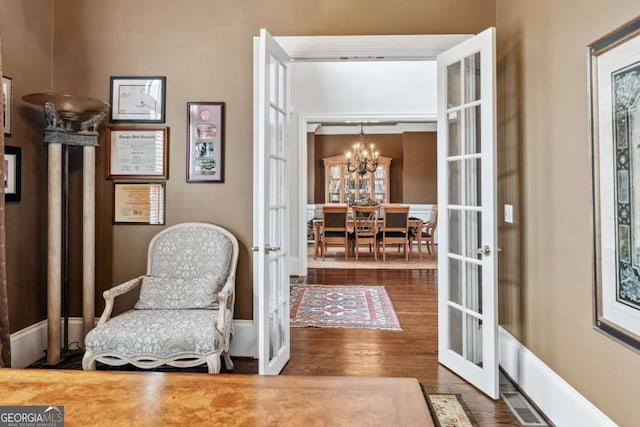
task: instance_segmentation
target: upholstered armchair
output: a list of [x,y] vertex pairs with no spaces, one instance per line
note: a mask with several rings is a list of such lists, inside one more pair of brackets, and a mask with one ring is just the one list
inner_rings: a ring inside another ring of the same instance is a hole
[[[169,227],[157,234],[149,244],[146,275],[137,277],[104,292],[106,304],[105,309],[96,327],[88,333],[85,339],[85,353],[82,363],[84,370],[94,370],[96,361],[115,366],[129,364],[146,369],[166,365],[177,367],[190,367],[206,363],[211,374],[220,372],[222,354],[228,370],[234,367],[229,355],[235,294],[235,278],[239,250],[237,239],[228,231],[217,225],[202,223],[184,223]],[[111,318],[115,297],[139,287],[141,292],[134,308]]]

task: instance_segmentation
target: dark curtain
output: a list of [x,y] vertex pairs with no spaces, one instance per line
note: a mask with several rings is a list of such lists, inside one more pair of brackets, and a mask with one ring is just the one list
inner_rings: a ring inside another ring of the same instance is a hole
[[[5,220],[5,208],[4,185],[1,186],[0,201],[0,367],[10,367],[11,363],[10,341],[7,290],[6,261],[6,243]],[[4,177],[4,128],[2,119],[0,122],[1,131],[0,132],[0,168]],[[2,68],[2,48],[0,39],[0,75],[3,75]],[[0,104],[0,117],[4,118],[4,106]]]

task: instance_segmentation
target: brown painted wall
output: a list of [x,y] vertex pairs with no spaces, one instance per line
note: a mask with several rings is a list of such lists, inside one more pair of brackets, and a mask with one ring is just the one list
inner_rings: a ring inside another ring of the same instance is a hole
[[640,14],[640,3],[636,0],[592,0],[570,1],[538,0],[497,0],[497,12],[499,107],[499,206],[506,203],[515,204],[515,225],[501,228],[500,285],[500,322],[545,363],[617,423],[622,426],[637,425],[637,398],[640,394],[640,358],[638,354],[593,329],[592,209],[588,88],[586,51],[589,44]]
[[402,142],[403,152],[403,203],[416,204],[437,204],[437,132],[407,132],[403,134]]
[[46,149],[42,142],[44,118],[40,111],[35,111],[22,101],[22,96],[34,92],[48,92],[52,90],[53,44],[51,37],[53,29],[53,1],[35,0],[14,1],[10,0],[0,0],[0,36],[2,40],[3,73],[12,78],[13,90],[13,110],[12,135],[5,138],[5,145],[22,147],[21,198],[20,202],[7,202],[5,212],[7,245],[6,249],[10,324],[11,333],[46,319],[46,187],[47,172]]
[[[52,91],[82,95],[109,100],[109,76],[128,75],[162,75],[167,77],[166,124],[170,129],[170,176],[167,182],[167,225],[190,220],[200,220],[224,225],[239,237],[241,248],[237,285],[236,318],[252,319],[252,283],[250,247],[252,243],[252,39],[263,26],[276,35],[340,35],[363,34],[475,33],[495,24],[495,0],[406,0],[400,5],[381,0],[326,1],[313,3],[313,19],[309,19],[309,5],[292,0],[269,0],[265,2],[188,0],[178,3],[164,2],[161,7],[153,0],[94,2],[80,0],[22,1],[0,0],[0,28],[4,50],[3,65],[7,75],[14,77],[14,88],[19,95],[39,91]],[[17,131],[7,142],[23,146],[23,157],[33,166],[23,168],[23,202],[7,208],[8,229],[21,231],[18,236],[8,231],[9,273],[13,331],[45,318],[45,281],[46,177],[41,170],[46,163],[40,141],[43,124],[40,114],[30,113],[36,117],[13,124]],[[99,313],[103,306],[100,292],[145,271],[146,248],[149,241],[162,227],[111,225],[113,182],[105,180],[104,149],[99,147],[97,157],[97,280],[96,299]],[[186,184],[185,179],[186,101],[226,101],[226,171],[224,184]],[[72,315],[80,315],[79,264],[72,260]],[[72,206],[72,236],[77,236],[79,219],[77,207]],[[79,163],[72,162],[72,188],[77,192]],[[25,313],[22,321],[13,313]],[[33,201],[24,199],[28,193]]]
[[307,135],[307,175],[308,173],[307,182],[307,204],[314,204],[315,184],[316,180],[315,161],[315,134],[310,132]]
[[[251,273],[252,217],[252,175],[251,171],[252,141],[252,39],[263,26],[276,35],[404,34],[429,33],[475,33],[495,23],[495,0],[461,0],[454,2],[443,0],[407,0],[400,5],[380,0],[375,1],[357,0],[347,2],[332,0],[313,3],[313,19],[309,19],[309,5],[292,0],[269,0],[265,2],[189,0],[178,3],[165,3],[160,7],[152,0],[135,1],[117,0],[102,3],[77,0],[56,0],[55,5],[55,36],[54,69],[56,91],[71,92],[107,99],[109,77],[115,75],[163,75],[167,77],[167,126],[171,128],[170,161],[170,178],[167,183],[167,224],[190,220],[201,220],[221,224],[237,235],[242,245],[238,270],[236,318],[252,319],[252,277]],[[226,155],[227,169],[224,184],[186,184],[185,179],[185,119],[186,101],[226,101]],[[110,225],[112,184],[101,174],[98,178],[99,194],[103,203],[98,219],[98,232],[102,240],[97,296],[103,290],[144,271],[147,243],[160,227],[140,226],[114,226]],[[103,150],[99,150],[99,167],[103,167]]]
[[[365,135],[366,145],[373,143],[380,156],[390,157],[392,159],[390,167],[389,188],[389,203],[398,203],[402,202],[402,155],[402,134],[390,134],[386,135],[378,134]],[[325,203],[325,176],[323,158],[338,155],[345,154],[358,139],[358,135],[315,135],[315,165],[316,171],[315,192],[314,203]]]
[[[375,134],[365,135],[366,144],[373,143],[380,155],[392,158],[390,170],[390,203],[437,203],[437,171],[436,144],[437,140],[435,132],[411,132],[402,134]],[[325,203],[325,176],[323,158],[345,153],[358,138],[356,135],[315,135],[314,172],[309,174],[309,180],[312,176],[315,182],[314,191],[313,203]]]

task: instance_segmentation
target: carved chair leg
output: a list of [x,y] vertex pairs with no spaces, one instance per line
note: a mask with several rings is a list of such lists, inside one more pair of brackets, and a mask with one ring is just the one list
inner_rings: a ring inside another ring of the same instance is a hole
[[234,366],[234,365],[231,359],[230,355],[228,351],[223,352],[225,364],[227,370],[233,370]]
[[95,370],[95,365],[96,361],[92,357],[92,352],[88,351],[87,351],[83,357],[82,362],[82,366],[83,370],[86,370],[91,371]]
[[221,365],[220,354],[217,353],[215,354],[207,357],[206,359],[208,367],[208,373],[211,374],[218,374],[220,373]]

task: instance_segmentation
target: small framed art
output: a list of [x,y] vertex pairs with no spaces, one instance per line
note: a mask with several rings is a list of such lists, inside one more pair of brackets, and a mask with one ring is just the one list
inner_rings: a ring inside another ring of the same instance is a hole
[[2,76],[2,87],[3,123],[4,135],[11,135],[12,131],[12,79],[8,77]]
[[152,76],[148,77],[132,76],[112,76],[110,80],[110,122],[115,123],[165,123],[165,93],[166,77],[162,76]]
[[220,183],[224,182],[224,102],[187,102],[187,182],[215,182]]
[[165,183],[114,183],[114,224],[144,224],[161,225],[165,223],[164,213],[165,211]]
[[21,147],[5,146],[4,152],[4,182],[5,202],[20,201],[21,195]]
[[128,127],[107,127],[106,159],[108,179],[131,179],[135,178],[148,179],[168,179],[168,161],[169,127],[150,127],[130,126]]

